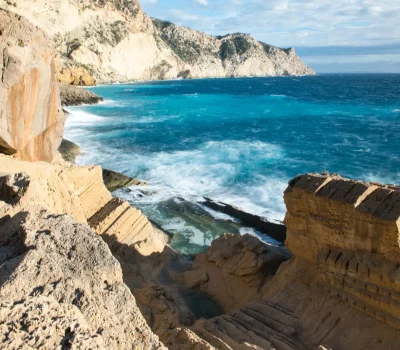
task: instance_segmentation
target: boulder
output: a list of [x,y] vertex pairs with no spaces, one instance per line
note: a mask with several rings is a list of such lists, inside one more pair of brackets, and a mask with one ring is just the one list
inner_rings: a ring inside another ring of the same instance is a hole
[[43,31],[34,26],[21,16],[0,9],[0,68],[1,72],[0,87],[0,152],[7,154],[14,154],[23,159],[31,161],[43,160],[52,161],[62,140],[65,118],[60,103],[58,85],[55,76],[54,52]]
[[81,152],[81,151],[80,147],[76,144],[68,140],[64,139],[63,139],[60,146],[58,150],[64,160],[69,162],[74,163],[76,158]]
[[194,262],[192,270],[184,273],[182,277],[189,287],[198,287],[202,290],[216,299],[224,308],[226,312],[242,306],[249,301],[261,298],[263,293],[263,289],[268,281],[274,276],[280,265],[291,257],[290,253],[284,246],[276,246],[265,243],[261,241],[257,238],[248,234],[242,235],[225,234],[213,241],[207,253],[197,255]]

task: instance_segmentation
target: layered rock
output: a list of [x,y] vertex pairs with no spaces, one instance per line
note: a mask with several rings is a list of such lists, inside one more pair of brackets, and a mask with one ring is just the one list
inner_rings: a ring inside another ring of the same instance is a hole
[[1,175],[0,222],[0,259],[0,333],[2,337],[2,347],[9,349],[25,348],[36,349],[42,348],[109,349],[165,349],[150,329],[141,314],[131,293],[123,282],[121,268],[105,243],[85,225],[78,224],[69,216],[52,214],[43,207],[34,205],[32,197],[36,190],[33,186],[35,180],[22,173],[11,175]]
[[8,154],[15,154],[20,158],[32,161],[40,160],[51,161],[55,156],[62,139],[65,118],[60,105],[58,85],[55,76],[54,50],[50,46],[43,31],[39,29],[20,16],[0,9],[0,68],[1,72],[0,87],[0,152]]
[[133,246],[144,255],[163,250],[166,239],[158,231],[154,231],[152,226],[146,217],[142,215],[140,211],[133,208],[126,202],[114,199],[104,185],[102,178],[102,169],[98,166],[90,166],[82,167],[63,162],[53,163],[38,162],[32,163],[14,159],[6,156],[0,156],[0,172],[8,173],[11,168],[14,173],[23,172],[27,173],[33,181],[30,199],[31,204],[39,204],[46,207],[53,213],[71,215],[77,222],[87,223],[100,235],[109,240]]
[[315,73],[301,61],[293,49],[280,49],[257,41],[249,35],[239,34],[216,37],[167,22],[152,19],[144,13],[138,1],[112,0],[91,1],[87,0],[63,0],[55,2],[37,0],[35,8],[26,2],[13,3],[5,0],[0,0],[0,6],[27,17],[33,23],[46,31],[52,39],[59,54],[60,66],[58,77],[64,83],[78,85],[90,85],[99,82],[186,78],[293,75],[307,75]]
[[339,176],[304,175],[293,180],[285,194],[285,200],[288,210],[286,222],[289,229],[287,245],[297,258],[316,265],[316,283],[331,293],[337,293],[339,298],[345,302],[377,319],[399,329],[400,301],[399,273],[400,253],[399,241],[400,231],[400,188],[395,186],[386,186],[343,179]]
[[348,180],[335,175],[323,176],[315,174],[306,174],[293,179],[285,193],[285,201],[288,210],[285,221],[288,235],[286,244],[294,255],[292,259],[282,264],[277,273],[264,287],[262,298],[227,314],[210,320],[200,320],[190,329],[217,349],[381,349],[397,349],[400,343],[399,316],[399,279],[400,187]]

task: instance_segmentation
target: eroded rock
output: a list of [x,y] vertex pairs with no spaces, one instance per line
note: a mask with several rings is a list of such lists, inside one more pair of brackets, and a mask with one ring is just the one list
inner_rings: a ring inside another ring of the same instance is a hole
[[143,254],[148,255],[154,252],[161,252],[169,238],[154,230],[147,218],[140,211],[131,207],[128,203],[112,197],[111,193],[105,187],[102,178],[102,169],[98,166],[87,166],[83,167],[64,162],[53,163],[39,162],[33,163],[10,158],[6,156],[0,156],[0,172],[8,173],[11,171],[15,173],[23,172],[29,175],[32,184],[25,196],[24,201],[46,207],[54,213],[71,215],[76,221],[89,224],[96,233],[103,236],[111,245],[116,242],[133,246]]
[[261,299],[265,285],[273,276],[284,261],[288,260],[291,256],[290,252],[284,247],[275,246],[262,242],[257,238],[248,234],[244,235],[238,235],[226,234],[213,241],[213,242],[207,253],[196,256],[193,268],[190,272],[186,272],[183,276],[185,283],[192,287],[200,286],[200,289],[212,296],[223,306],[226,312],[239,307],[252,300]]
[[[291,181],[285,193],[285,201],[288,210],[285,221],[287,228],[287,245],[294,255],[292,259],[282,264],[273,278],[268,281],[262,290],[262,297],[224,315],[208,320],[199,320],[190,329],[217,349],[361,349],[365,350],[388,349],[397,349],[400,343],[399,309],[399,255],[400,189],[396,186],[348,180],[336,175],[305,174]],[[243,253],[239,251],[232,255],[232,248],[227,248],[227,256],[237,257],[232,264],[227,261],[226,270],[240,261],[240,266],[251,268],[238,270],[246,273],[256,266],[253,258],[242,260]]]
[[31,161],[43,160],[52,161],[61,142],[65,120],[60,104],[58,84],[55,77],[54,52],[43,31],[34,26],[24,18],[16,14],[0,9],[0,68],[1,72],[0,87],[0,152],[7,154],[14,154],[23,159]]
[[163,346],[147,325],[138,308],[132,295],[123,280],[121,267],[103,240],[99,237],[86,225],[76,223],[70,216],[53,214],[39,205],[33,205],[28,198],[33,181],[20,181],[29,179],[27,174],[17,176],[8,176],[8,183],[19,189],[17,193],[25,193],[15,201],[15,196],[11,196],[9,202],[0,201],[0,250],[14,248],[14,254],[6,258],[0,266],[0,331],[2,335],[2,346],[11,349],[18,349],[22,344],[30,348],[56,347],[65,348],[94,349],[107,348],[131,349],[136,347],[146,349],[163,349]]

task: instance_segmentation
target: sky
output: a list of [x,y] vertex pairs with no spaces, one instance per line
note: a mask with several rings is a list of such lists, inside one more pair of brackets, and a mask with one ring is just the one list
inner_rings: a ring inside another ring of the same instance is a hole
[[236,32],[252,34],[258,40],[280,47],[294,47],[302,59],[318,72],[391,72],[400,73],[400,0],[205,0],[141,0],[142,7],[150,16],[172,22],[211,34],[218,35]]

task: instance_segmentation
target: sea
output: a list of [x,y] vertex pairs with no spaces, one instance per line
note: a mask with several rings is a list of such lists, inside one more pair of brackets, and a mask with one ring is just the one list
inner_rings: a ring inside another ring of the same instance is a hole
[[99,105],[70,107],[64,137],[78,144],[84,152],[77,159],[78,164],[98,164],[106,168],[146,181],[149,185],[145,187],[135,186],[117,191],[117,195],[143,211],[153,223],[171,234],[171,245],[181,252],[192,254],[204,251],[215,238],[226,232],[255,234],[270,242],[274,241],[227,215],[213,210],[203,204],[204,197],[235,206],[246,212],[261,216],[273,222],[281,222],[286,214],[283,193],[289,180],[299,174],[310,172],[329,172],[356,179],[395,184],[400,184],[400,74],[346,74],[322,75],[317,76],[180,80],[96,86],[89,89],[105,99]]

